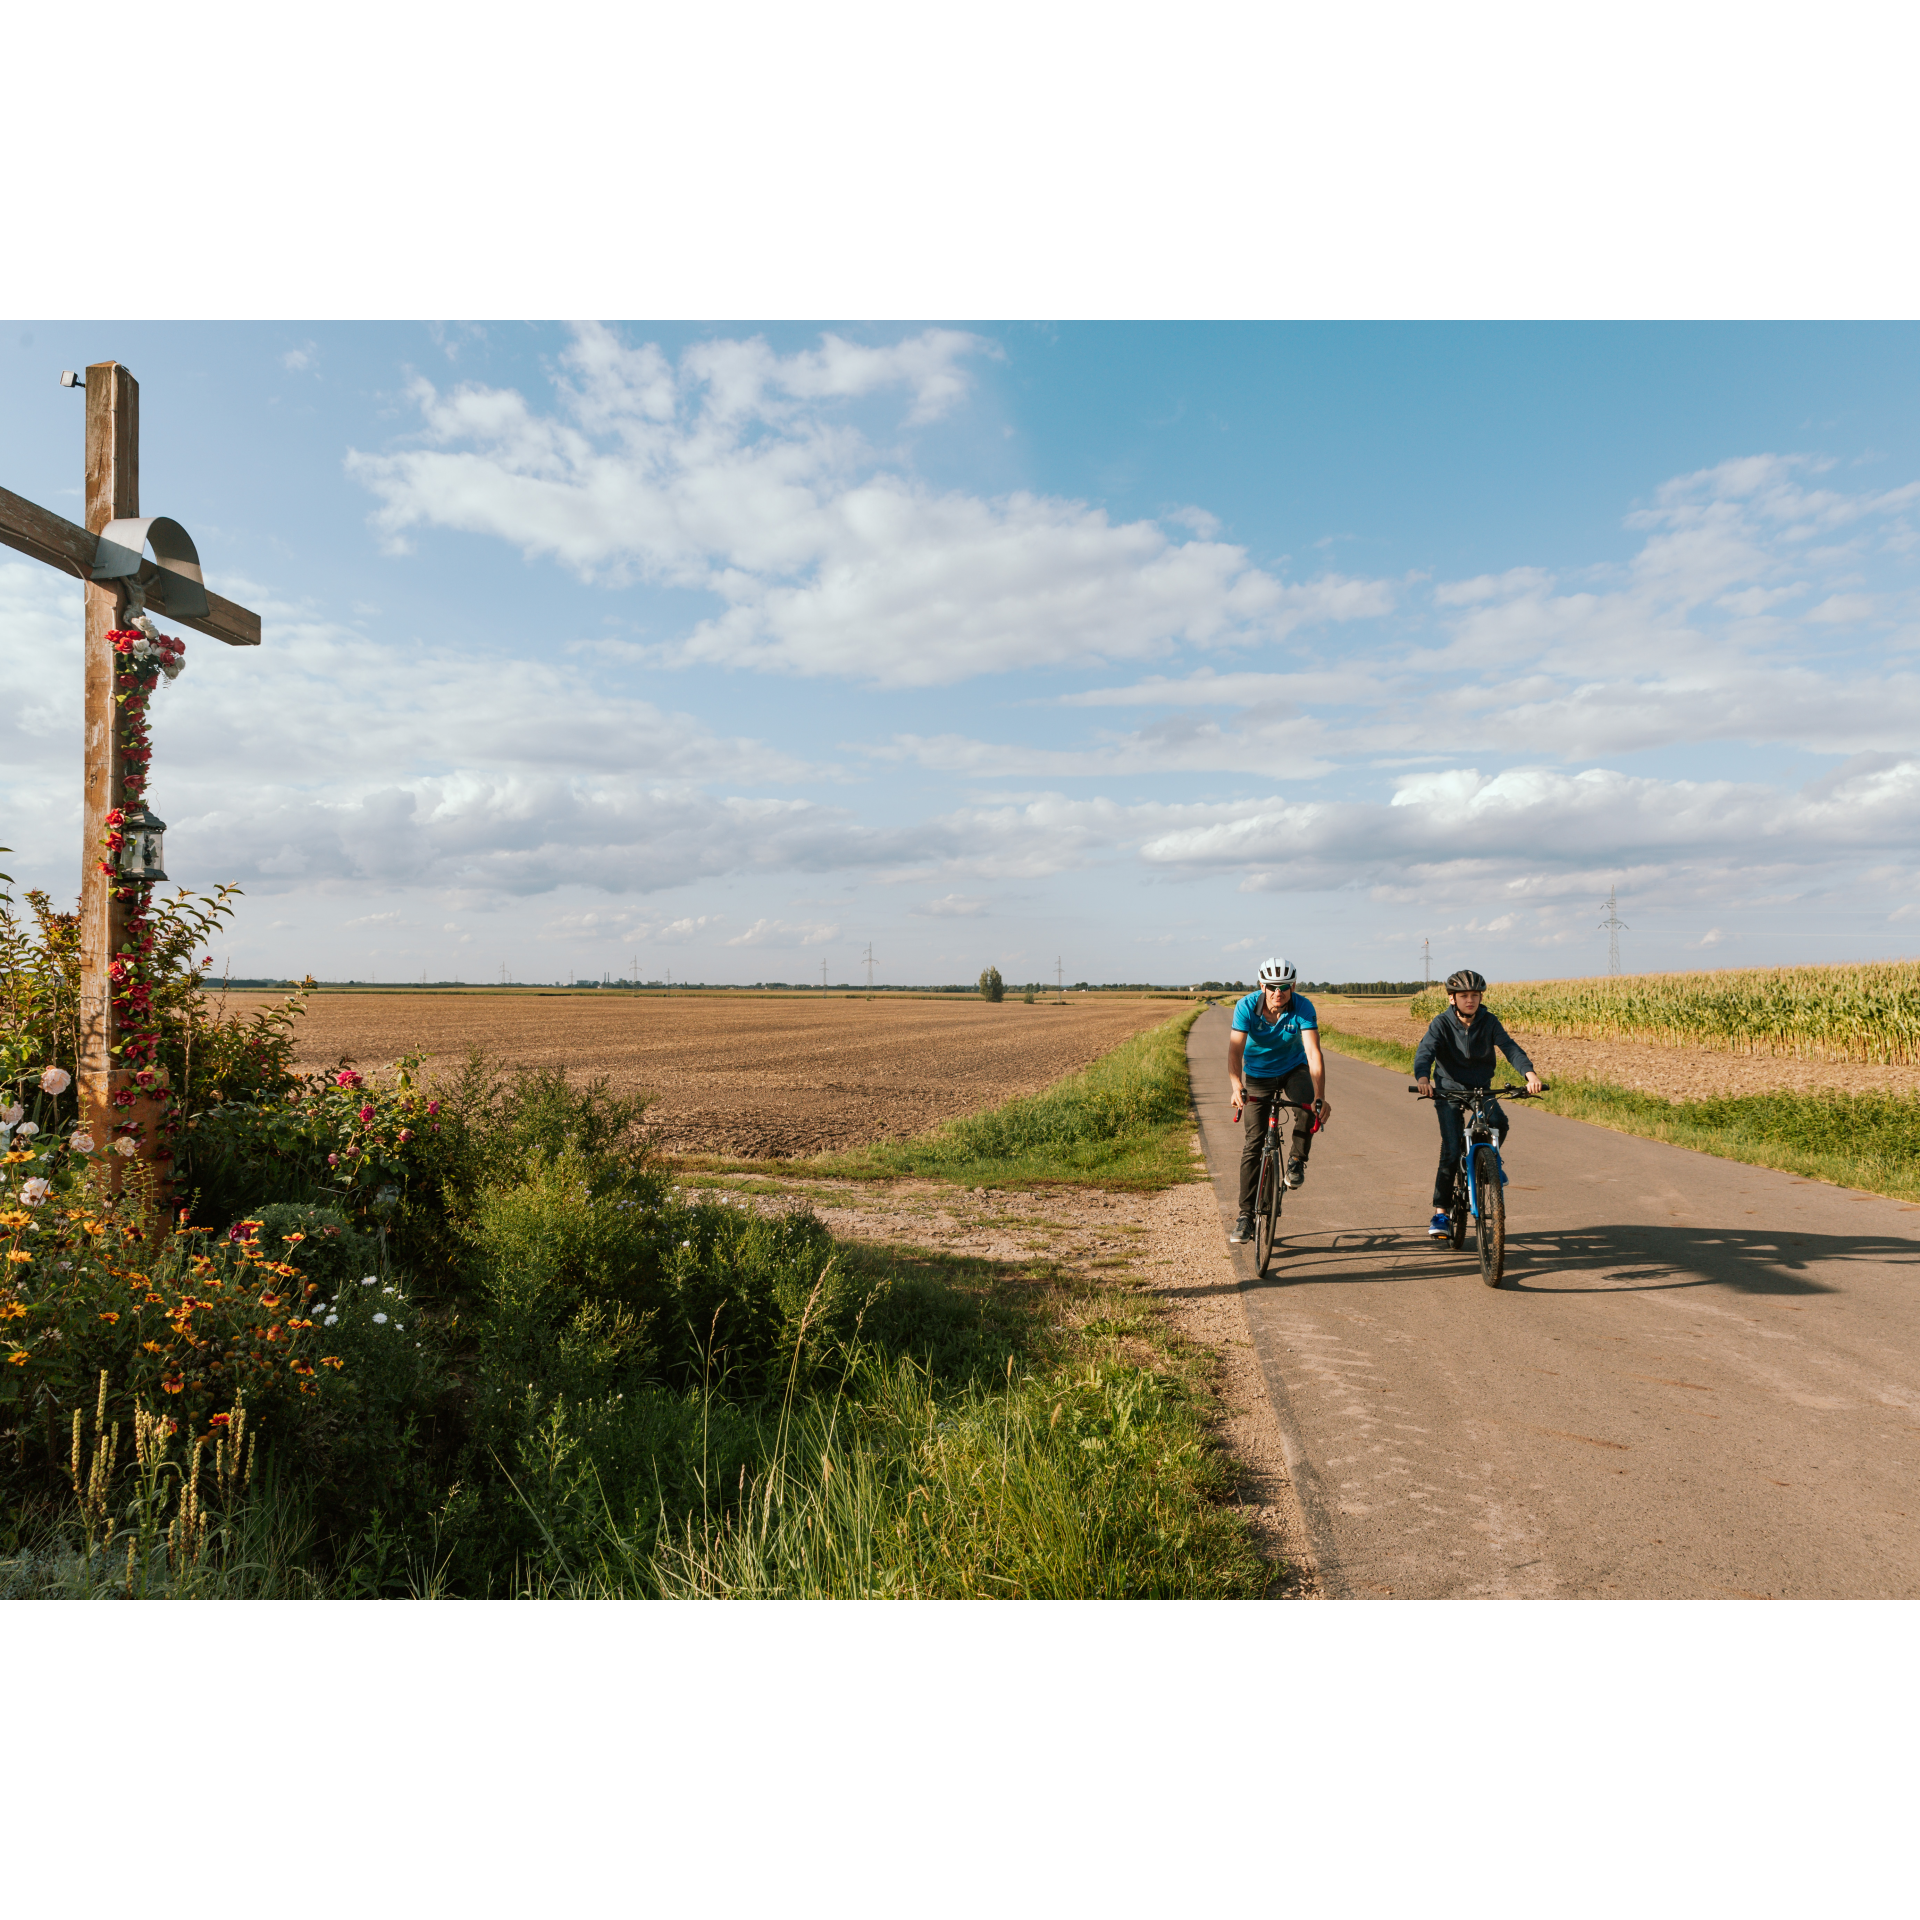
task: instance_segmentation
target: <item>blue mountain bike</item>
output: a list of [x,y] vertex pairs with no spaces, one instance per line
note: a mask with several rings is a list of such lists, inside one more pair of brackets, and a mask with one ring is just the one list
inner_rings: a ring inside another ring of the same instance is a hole
[[1448,1209],[1448,1243],[1455,1251],[1464,1246],[1468,1218],[1473,1220],[1483,1282],[1498,1289],[1503,1278],[1506,1236],[1500,1136],[1488,1112],[1496,1102],[1537,1097],[1524,1090],[1466,1089],[1454,1094],[1434,1085],[1433,1098],[1447,1100],[1462,1111],[1465,1122],[1465,1146],[1455,1172],[1453,1189]]

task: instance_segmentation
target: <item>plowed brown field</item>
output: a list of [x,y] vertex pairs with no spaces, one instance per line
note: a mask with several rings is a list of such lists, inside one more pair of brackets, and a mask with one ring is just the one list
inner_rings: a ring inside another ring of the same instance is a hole
[[[606,1077],[617,1092],[649,1092],[659,1144],[666,1151],[785,1158],[911,1136],[950,1118],[1036,1091],[1178,1010],[1172,1002],[1116,995],[1069,996],[1066,1006],[952,999],[771,997],[749,994],[674,997],[457,991],[445,993],[316,994],[299,1026],[299,1063],[308,1068],[330,1065],[347,1054],[363,1069],[383,1067],[404,1052],[425,1049],[432,1057],[428,1072],[457,1064],[475,1044],[509,1065],[563,1066],[576,1078]],[[275,1003],[280,995],[231,992],[228,1009]]]

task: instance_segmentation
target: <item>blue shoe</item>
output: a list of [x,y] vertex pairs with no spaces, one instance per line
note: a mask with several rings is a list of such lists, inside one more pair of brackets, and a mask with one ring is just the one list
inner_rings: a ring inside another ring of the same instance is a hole
[[1450,1237],[1450,1226],[1449,1215],[1444,1211],[1436,1211],[1432,1216],[1428,1230],[1429,1236],[1436,1239],[1446,1239]]

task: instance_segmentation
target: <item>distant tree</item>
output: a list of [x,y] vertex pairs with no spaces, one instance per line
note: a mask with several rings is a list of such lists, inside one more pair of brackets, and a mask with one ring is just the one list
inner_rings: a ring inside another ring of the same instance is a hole
[[997,967],[990,966],[979,974],[978,993],[989,1002],[998,1003],[1004,998],[1004,982]]

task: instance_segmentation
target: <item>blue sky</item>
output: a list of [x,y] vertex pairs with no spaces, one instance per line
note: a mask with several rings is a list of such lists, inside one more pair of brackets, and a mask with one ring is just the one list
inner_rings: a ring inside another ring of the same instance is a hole
[[[961,980],[991,961],[1011,978],[1235,978],[1278,948],[1314,977],[1401,976],[1468,962],[1505,978],[1603,970],[1602,899],[1617,883],[1633,968],[1891,957],[1920,945],[1920,616],[1920,333],[1901,325],[1264,324],[494,325],[15,322],[0,335],[0,484],[78,518],[82,401],[55,384],[60,367],[119,357],[142,382],[143,506],[191,529],[213,584],[266,616],[258,654],[189,636],[188,672],[156,698],[154,805],[170,821],[169,872],[190,886],[246,889],[227,953],[236,973],[542,979],[605,972],[731,980],[859,978],[868,941],[884,980]],[[49,569],[0,557],[0,804],[15,877],[71,894],[78,869],[79,597]]]

